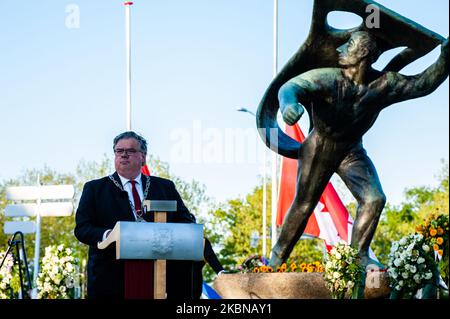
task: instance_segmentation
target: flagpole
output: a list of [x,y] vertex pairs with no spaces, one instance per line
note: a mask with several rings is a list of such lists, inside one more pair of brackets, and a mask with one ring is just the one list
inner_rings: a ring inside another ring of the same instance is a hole
[[126,40],[126,97],[126,126],[128,131],[132,130],[131,129],[131,20],[130,9],[134,2],[128,1],[124,2],[125,8],[125,18]]
[[[277,192],[278,188],[277,175],[277,163],[278,157],[276,152],[272,152],[271,168],[272,184],[272,198],[271,202],[272,206],[271,213],[271,247],[273,248],[277,240],[277,230],[276,226],[277,212],[277,198],[278,200]],[[274,0],[273,4],[274,8],[273,17],[273,78],[275,78],[278,72],[278,0]]]

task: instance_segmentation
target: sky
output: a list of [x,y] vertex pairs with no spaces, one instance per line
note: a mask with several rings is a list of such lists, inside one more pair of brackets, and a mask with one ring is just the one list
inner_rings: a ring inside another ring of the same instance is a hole
[[[267,151],[257,133],[254,117],[248,113],[237,112],[236,108],[245,107],[254,112],[272,78],[273,55],[272,30],[273,1],[268,0],[186,1],[176,0],[154,1],[135,0],[132,9],[132,129],[146,137],[149,143],[149,152],[170,164],[171,172],[188,181],[194,179],[206,186],[208,195],[220,201],[246,195],[259,183],[263,174],[264,151],[269,161],[271,151]],[[80,160],[99,161],[106,155],[112,159],[112,138],[126,129],[126,111],[125,16],[123,2],[112,0],[42,0],[0,1],[0,133],[3,151],[0,160],[0,180],[17,177],[27,169],[41,168],[45,165],[61,173],[73,173]],[[375,165],[389,202],[397,204],[402,201],[405,188],[416,186],[436,186],[442,160],[449,161],[449,101],[448,80],[429,96],[395,105],[383,111],[374,126],[364,137],[364,145]],[[306,39],[311,20],[313,0],[279,0],[279,69],[284,65]],[[378,2],[446,37],[449,29],[448,0],[384,0]],[[437,59],[438,49],[403,70],[403,74],[418,74]],[[351,27],[356,19],[336,15],[329,23],[342,28]],[[303,119],[300,126],[307,131],[307,120]],[[379,66],[388,58],[382,56]]]

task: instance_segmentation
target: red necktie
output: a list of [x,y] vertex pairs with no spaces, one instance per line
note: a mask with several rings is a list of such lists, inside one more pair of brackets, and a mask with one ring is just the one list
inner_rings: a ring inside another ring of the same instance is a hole
[[136,214],[138,217],[142,217],[142,212],[141,201],[137,190],[135,185],[136,183],[136,181],[134,180],[130,180],[130,182],[132,185],[132,193],[134,201],[134,206],[136,213]]

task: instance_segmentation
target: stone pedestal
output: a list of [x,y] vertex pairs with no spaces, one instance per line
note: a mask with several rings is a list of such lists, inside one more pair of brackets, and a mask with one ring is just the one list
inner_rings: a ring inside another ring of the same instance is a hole
[[[322,273],[311,273],[300,272],[296,273],[250,273],[222,274],[215,279],[213,287],[220,296],[224,299],[327,299],[331,298],[330,292],[326,287]],[[380,298],[388,298],[390,291],[387,274],[378,272],[368,272],[366,280],[365,298],[369,299]]]

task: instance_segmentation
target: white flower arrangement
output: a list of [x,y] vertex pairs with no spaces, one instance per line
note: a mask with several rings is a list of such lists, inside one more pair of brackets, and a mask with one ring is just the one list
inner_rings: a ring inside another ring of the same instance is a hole
[[331,292],[332,297],[335,299],[341,299],[345,298],[346,294],[352,295],[353,290],[361,276],[363,269],[358,262],[359,259],[357,250],[343,243],[339,243],[334,247],[333,247],[326,258],[325,269],[325,273],[324,277],[328,288]]
[[[8,255],[5,260],[1,269],[0,270],[0,299],[9,299],[10,297],[11,288],[13,279],[13,272],[14,260],[11,254],[8,254]],[[5,254],[4,252],[0,252],[0,264],[2,260],[3,261]]]
[[437,267],[429,254],[430,248],[425,242],[423,235],[419,234],[411,234],[392,244],[389,256],[388,271],[391,283],[391,287],[396,294],[401,294],[405,297],[413,297],[418,289],[422,288],[425,284],[433,278],[433,267]]
[[73,298],[73,281],[79,275],[76,269],[77,260],[72,256],[73,252],[70,248],[65,248],[62,244],[58,246],[49,246],[45,248],[45,254],[42,260],[41,269],[37,279],[38,297],[40,299],[68,299]]

